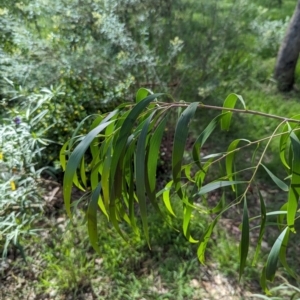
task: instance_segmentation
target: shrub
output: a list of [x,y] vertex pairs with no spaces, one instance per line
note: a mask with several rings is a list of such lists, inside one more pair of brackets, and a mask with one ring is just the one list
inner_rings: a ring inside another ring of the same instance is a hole
[[42,191],[39,181],[40,176],[44,168],[37,168],[41,159],[43,151],[50,141],[44,138],[44,134],[48,128],[43,128],[41,122],[47,113],[47,109],[39,112],[40,107],[52,97],[45,88],[41,93],[28,95],[27,97],[22,97],[22,105],[17,109],[8,109],[5,100],[1,100],[4,107],[0,128],[0,230],[1,234],[0,247],[3,256],[6,257],[10,245],[14,245],[22,251],[20,240],[30,234],[35,234],[37,230],[32,225],[39,220],[43,210],[43,202]]

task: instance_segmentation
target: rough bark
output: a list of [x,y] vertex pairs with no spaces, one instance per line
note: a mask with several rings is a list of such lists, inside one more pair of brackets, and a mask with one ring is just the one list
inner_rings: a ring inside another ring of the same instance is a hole
[[295,78],[295,70],[300,50],[300,0],[299,0],[296,7],[293,15],[289,25],[284,39],[282,43],[278,54],[277,59],[274,76],[277,82],[277,86],[280,91],[289,91],[293,89]]

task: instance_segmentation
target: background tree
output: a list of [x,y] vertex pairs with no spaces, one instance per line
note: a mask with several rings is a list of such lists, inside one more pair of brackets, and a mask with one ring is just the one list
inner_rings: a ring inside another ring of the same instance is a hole
[[281,45],[278,55],[275,70],[275,78],[277,82],[278,89],[281,91],[288,91],[292,90],[295,82],[295,71],[299,55],[300,49],[300,1],[298,1],[293,15],[288,28],[284,39]]

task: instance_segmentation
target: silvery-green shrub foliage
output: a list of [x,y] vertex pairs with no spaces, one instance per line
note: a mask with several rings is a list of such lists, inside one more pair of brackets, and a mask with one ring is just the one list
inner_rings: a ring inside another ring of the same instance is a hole
[[[40,159],[43,150],[50,142],[42,137],[47,129],[41,128],[40,123],[48,111],[44,110],[39,111],[42,104],[50,99],[53,95],[49,89],[43,89],[40,93],[32,94],[26,97],[22,97],[23,106],[18,109],[13,109],[2,118],[0,124],[0,250],[5,258],[10,245],[14,245],[21,249],[22,239],[30,234],[35,234],[36,230],[33,225],[39,220],[45,203],[42,194],[42,190],[39,181],[41,173],[45,168],[38,169],[37,165]],[[3,100],[0,102],[2,107],[7,105],[7,101]]]

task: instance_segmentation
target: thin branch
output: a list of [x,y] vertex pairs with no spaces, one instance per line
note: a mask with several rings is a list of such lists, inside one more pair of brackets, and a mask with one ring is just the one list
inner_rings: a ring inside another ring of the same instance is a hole
[[[229,108],[222,107],[218,106],[206,105],[202,103],[201,103],[197,106],[200,108],[216,110],[234,112],[236,113],[247,114],[255,115],[269,118],[276,119],[282,121],[290,122],[295,123],[300,123],[300,120],[293,119],[280,116],[261,112],[253,110]],[[175,107],[185,107],[189,106],[189,103],[174,103],[170,104],[163,102],[157,102],[157,104],[162,105],[160,106],[166,107],[166,106],[170,108]]]

